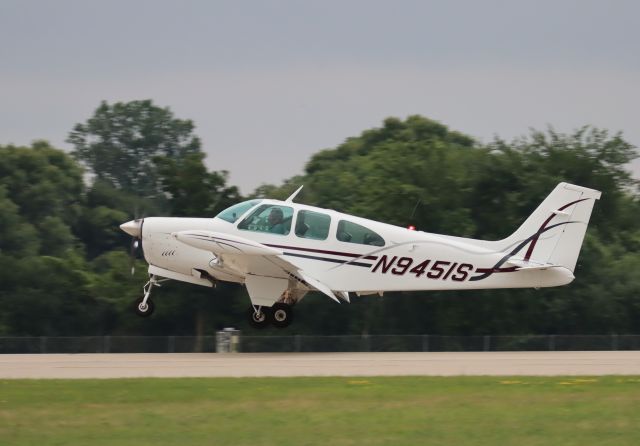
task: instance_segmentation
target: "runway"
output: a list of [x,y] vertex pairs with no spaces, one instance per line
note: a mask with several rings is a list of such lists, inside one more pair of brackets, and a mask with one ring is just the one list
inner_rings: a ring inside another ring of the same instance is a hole
[[364,353],[240,354],[22,354],[0,355],[0,379],[47,379],[51,378],[68,379],[107,378],[176,377],[269,377],[324,376],[479,376],[515,376],[519,375],[540,376],[569,375],[640,375],[640,351],[600,351],[596,352],[527,352],[419,353]]

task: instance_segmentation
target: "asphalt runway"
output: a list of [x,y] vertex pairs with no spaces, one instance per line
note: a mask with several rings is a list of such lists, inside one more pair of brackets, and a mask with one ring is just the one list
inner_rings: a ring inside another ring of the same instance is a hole
[[219,354],[20,354],[0,355],[0,379],[47,379],[173,377],[274,377],[319,376],[458,376],[466,375],[511,376],[521,375],[538,376],[571,375],[640,375],[640,351],[600,351],[596,352],[538,352],[408,353],[307,353]]

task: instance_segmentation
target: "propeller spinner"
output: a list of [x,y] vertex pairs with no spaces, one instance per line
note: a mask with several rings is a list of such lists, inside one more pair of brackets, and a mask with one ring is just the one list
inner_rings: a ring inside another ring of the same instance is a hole
[[120,227],[123,231],[127,233],[133,237],[138,238],[141,236],[141,228],[143,220],[141,219],[136,219],[122,224]]

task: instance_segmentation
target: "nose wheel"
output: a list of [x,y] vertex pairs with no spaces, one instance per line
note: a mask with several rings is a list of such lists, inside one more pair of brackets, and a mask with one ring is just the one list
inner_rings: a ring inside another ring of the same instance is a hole
[[147,299],[141,298],[134,303],[134,311],[138,316],[143,317],[148,317],[152,315],[154,311],[155,307],[153,301]]

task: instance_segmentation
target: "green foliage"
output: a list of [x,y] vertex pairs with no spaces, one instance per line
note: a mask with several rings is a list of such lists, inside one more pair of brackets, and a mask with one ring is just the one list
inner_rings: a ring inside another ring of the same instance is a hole
[[67,141],[74,145],[74,156],[84,164],[97,178],[115,187],[143,197],[155,197],[158,192],[156,167],[152,160],[157,156],[165,156],[171,158],[180,158],[188,154],[199,152],[201,143],[198,137],[193,135],[194,125],[192,121],[176,119],[168,108],[161,108],[154,105],[151,100],[120,102],[110,105],[104,100],[87,122],[76,124]]
[[451,232],[461,235],[469,235],[475,228],[463,201],[465,192],[470,186],[468,179],[483,151],[477,148],[472,139],[449,129],[438,123],[419,116],[411,116],[405,122],[389,117],[382,128],[365,131],[358,137],[350,138],[336,149],[323,151],[313,156],[306,168],[307,175],[299,180],[305,184],[305,201],[323,206],[401,226],[416,224],[420,229],[431,232]]
[[5,330],[11,330],[6,334],[17,335],[41,336],[88,335],[102,332],[102,311],[105,309],[96,302],[89,290],[90,279],[83,259],[69,254],[62,258],[43,256],[27,257],[11,263],[11,275],[8,281],[3,283],[0,301]]
[[[619,135],[609,137],[607,131],[589,127],[584,127],[571,135],[560,134],[551,129],[546,132],[532,131],[530,137],[517,139],[510,144],[498,139],[488,146],[489,156],[484,159],[479,169],[472,197],[473,203],[479,203],[473,219],[489,231],[500,228],[499,218],[504,214],[504,209],[516,211],[516,215],[526,216],[539,204],[540,200],[561,180],[600,190],[604,197],[595,207],[592,221],[593,225],[608,236],[612,236],[622,221],[617,219],[626,219],[625,229],[629,227],[628,201],[638,198],[628,192],[634,190],[636,185],[628,171],[628,162],[637,156],[635,149]],[[514,228],[512,221],[502,229],[504,235]],[[485,234],[480,230],[479,235]]]
[[37,232],[34,226],[29,223],[20,215],[19,208],[7,195],[6,188],[4,185],[0,185],[0,217],[0,253],[13,256],[21,256],[38,253],[40,244],[40,240]]
[[[38,239],[47,240],[47,244],[35,242],[43,249],[43,253],[47,253],[51,250],[63,249],[72,243],[71,227],[81,211],[82,194],[84,189],[82,178],[82,170],[73,159],[61,151],[53,148],[45,142],[39,141],[30,147],[0,146],[0,186],[4,191],[5,198],[11,201],[16,208],[8,204],[8,213],[13,213],[12,209],[17,209],[22,220],[20,223],[28,234],[34,227],[39,233]],[[4,194],[0,193],[0,201]]]
[[161,157],[156,157],[154,161],[158,169],[161,189],[167,197],[172,214],[177,216],[194,217],[202,217],[213,216],[240,200],[239,190],[234,186],[226,187],[228,172],[208,172],[203,162],[205,155],[201,153],[192,153],[181,158]]

